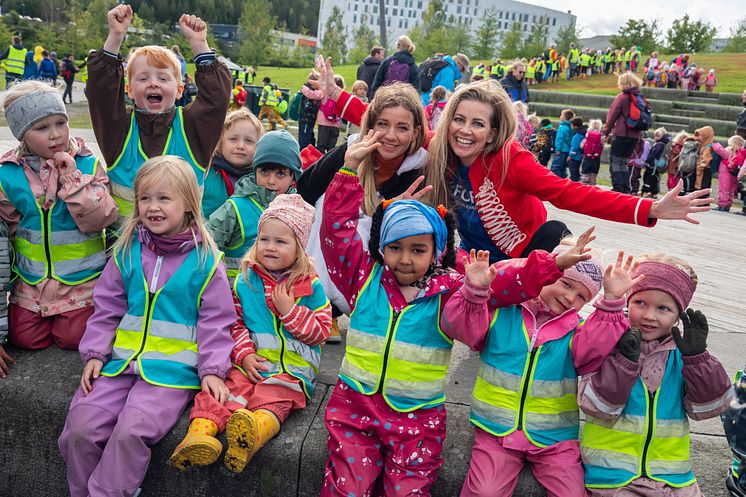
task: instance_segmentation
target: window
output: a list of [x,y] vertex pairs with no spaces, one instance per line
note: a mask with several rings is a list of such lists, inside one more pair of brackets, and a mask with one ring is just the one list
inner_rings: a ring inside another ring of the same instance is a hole
[[461,14],[461,9],[462,9],[461,5],[458,5],[456,9],[456,13],[459,14]]
[[358,4],[356,4],[358,3],[354,4],[354,11],[357,12],[358,10]]
[[378,7],[379,6],[375,5],[374,4],[372,12],[375,14],[379,13],[378,12]]
[[423,3],[421,0],[419,2],[418,0],[418,4],[417,8],[420,10],[422,9]]
[[392,14],[393,16],[397,16],[398,12],[397,8],[393,8],[393,12]]
[[403,21],[400,17],[399,22],[399,28],[401,29],[403,26]]
[[501,10],[499,13],[499,19],[503,19],[503,13]]
[[516,13],[514,13],[516,12],[512,13],[512,20],[515,21],[516,19]]
[[525,32],[528,30],[528,25],[526,24],[524,24],[523,29],[524,33]]
[[353,23],[356,23],[357,21],[357,16],[355,13],[353,16]]
[[390,27],[391,25],[391,20],[390,16],[387,20],[386,25],[387,23],[387,27]]
[[533,15],[532,19],[532,23],[533,21],[535,24],[536,20],[536,15]]
[[556,26],[556,23],[557,19],[555,18],[553,18],[553,22],[552,25],[555,26]]
[[394,0],[393,4],[396,6],[398,6],[398,0]]

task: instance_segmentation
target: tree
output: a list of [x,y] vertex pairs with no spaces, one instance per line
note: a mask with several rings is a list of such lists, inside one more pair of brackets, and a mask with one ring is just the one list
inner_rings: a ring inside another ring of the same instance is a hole
[[239,54],[239,58],[243,63],[256,66],[262,63],[265,59],[271,45],[271,31],[276,27],[277,19],[270,12],[270,4],[269,0],[254,0],[244,3],[243,11],[239,21],[239,36],[242,42]]
[[472,38],[469,27],[465,22],[457,22],[454,16],[450,16],[447,29],[449,34],[447,38],[448,43],[445,45],[444,49],[447,53],[454,54],[465,52],[470,48]]
[[658,40],[661,36],[660,19],[657,18],[650,21],[632,19],[628,19],[626,25],[620,27],[618,33],[610,37],[610,42],[614,48],[629,48],[633,46],[639,46],[643,52],[648,53],[654,51],[659,44]]
[[547,46],[549,27],[549,19],[546,17],[541,17],[538,22],[534,23],[531,28],[531,32],[529,36],[523,40],[523,45],[521,49],[522,54],[529,58],[535,57],[541,54]]
[[691,22],[688,14],[685,14],[682,18],[674,20],[672,26],[667,32],[667,36],[668,46],[671,51],[678,53],[699,52],[707,50],[711,44],[717,31],[717,28],[706,22],[699,20]]
[[746,51],[746,17],[739,20],[737,25],[730,30],[730,38],[723,50],[725,52],[742,52]]
[[573,22],[565,27],[561,28],[558,32],[555,42],[557,51],[566,55],[569,52],[571,43],[575,44],[577,48],[580,48],[578,43],[580,32]]
[[361,17],[361,24],[355,31],[353,35],[354,43],[354,47],[350,50],[348,59],[352,63],[358,63],[368,56],[372,47],[378,44],[378,39],[377,39],[374,31],[370,28],[367,15],[363,14]]
[[417,47],[417,54],[421,55],[420,60],[424,59],[436,53],[445,51],[448,44],[449,33],[448,20],[444,4],[442,0],[432,0],[428,5],[422,17],[422,21],[415,26],[410,32],[409,36],[415,43]]
[[472,45],[475,55],[478,59],[492,59],[495,55],[497,42],[499,38],[497,11],[493,8],[489,8],[482,17],[482,23],[476,32],[474,44]]
[[343,20],[343,15],[341,10],[338,6],[334,6],[330,15],[325,24],[322,45],[325,55],[331,57],[333,64],[343,64],[347,52],[346,41],[346,31]]
[[500,51],[500,55],[501,59],[511,59],[521,57],[521,52],[523,32],[521,23],[516,21],[511,26],[510,30],[504,34],[502,41],[502,47]]

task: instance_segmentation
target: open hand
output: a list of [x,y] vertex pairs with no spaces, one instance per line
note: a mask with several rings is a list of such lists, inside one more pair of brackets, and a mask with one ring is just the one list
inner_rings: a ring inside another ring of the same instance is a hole
[[109,28],[109,33],[114,36],[124,38],[126,35],[127,30],[133,18],[133,11],[131,6],[127,4],[120,4],[111,9],[107,14],[107,20]]
[[497,275],[497,269],[489,264],[489,251],[484,251],[480,250],[478,253],[472,248],[468,256],[463,256],[462,261],[464,266],[466,279],[474,286],[482,288],[488,288]]
[[92,358],[87,361],[84,367],[81,379],[81,388],[83,391],[84,395],[88,395],[92,389],[92,381],[98,378],[104,363],[99,359]]
[[637,269],[639,263],[633,261],[633,257],[629,255],[624,263],[624,252],[619,250],[617,259],[614,265],[608,265],[604,273],[603,285],[604,289],[604,295],[607,300],[616,300],[620,299],[636,284],[644,278],[644,274],[633,278],[633,274]]
[[584,260],[588,260],[592,257],[590,253],[591,249],[588,245],[596,238],[594,234],[595,226],[592,226],[579,236],[575,245],[563,253],[558,255],[555,259],[558,268],[563,271]]
[[711,189],[703,189],[681,196],[678,195],[683,189],[683,180],[680,179],[676,187],[671,190],[661,199],[653,203],[650,210],[650,218],[674,220],[684,220],[693,224],[699,224],[699,221],[689,216],[688,214],[707,211],[711,209],[710,204],[715,200],[709,196]]
[[242,360],[241,365],[245,372],[249,380],[253,383],[257,383],[263,380],[263,376],[258,371],[265,371],[268,369],[262,363],[266,362],[267,358],[254,354],[249,354]]
[[222,379],[216,375],[208,374],[203,377],[201,382],[202,390],[209,394],[221,404],[224,404],[229,395],[229,391]]
[[419,187],[425,179],[425,176],[421,175],[401,194],[393,199],[394,201],[399,200],[415,200],[419,201],[429,193],[433,189],[433,185],[427,185],[422,188],[418,190]]
[[5,378],[9,373],[9,369],[11,364],[15,364],[15,360],[7,353],[2,345],[0,345],[0,378]]
[[356,142],[348,146],[344,159],[344,167],[357,171],[360,165],[364,159],[380,148],[381,144],[379,141],[383,133],[379,131],[369,130],[368,133]]
[[707,320],[701,311],[689,308],[680,315],[684,331],[683,337],[678,327],[674,326],[672,329],[673,338],[679,350],[683,356],[691,356],[698,355],[706,351],[707,345],[706,341],[709,330]]
[[53,161],[56,168],[60,176],[64,176],[73,172],[77,169],[76,163],[74,158],[70,154],[66,152],[57,152],[54,156]]
[[331,58],[324,59],[322,55],[318,55],[316,59],[316,69],[319,73],[319,77],[318,81],[310,81],[311,85],[316,89],[320,90],[328,97],[336,101],[341,93],[342,90],[338,87],[334,79],[334,74],[331,62]]
[[283,282],[275,286],[271,294],[272,302],[280,315],[286,315],[291,311],[295,303],[294,292],[292,288],[288,288],[287,282]]

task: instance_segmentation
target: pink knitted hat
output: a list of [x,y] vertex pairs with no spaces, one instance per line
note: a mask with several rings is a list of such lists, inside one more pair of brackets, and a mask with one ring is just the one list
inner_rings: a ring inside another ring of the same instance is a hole
[[314,221],[315,208],[307,204],[299,194],[281,194],[274,199],[260,217],[258,225],[258,231],[267,219],[274,218],[281,221],[290,227],[300,242],[302,247],[305,249],[309,238],[312,225]]
[[643,280],[636,284],[628,294],[628,300],[636,293],[648,290],[660,290],[672,296],[676,302],[679,308],[679,312],[684,312],[689,305],[696,289],[696,285],[687,272],[683,269],[670,264],[656,261],[644,261],[639,263],[634,276],[644,275]]
[[[600,262],[597,258],[593,257],[591,259],[579,262],[564,271],[563,277],[579,282],[585,286],[590,292],[591,296],[595,296],[601,289],[603,282],[604,269]],[[553,253],[557,254],[561,254],[569,250],[572,247],[565,245],[559,245],[554,249]]]

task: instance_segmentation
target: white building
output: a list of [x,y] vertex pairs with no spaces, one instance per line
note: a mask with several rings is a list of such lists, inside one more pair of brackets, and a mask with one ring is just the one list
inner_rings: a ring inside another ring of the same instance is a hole
[[[480,25],[485,11],[493,8],[497,11],[499,31],[503,33],[509,31],[514,22],[520,22],[526,35],[530,34],[532,24],[539,21],[543,17],[548,20],[549,32],[548,39],[549,43],[555,39],[560,29],[576,22],[576,16],[572,14],[534,5],[510,0],[443,0],[447,18],[453,16],[457,22],[467,23],[470,27],[471,32],[476,32]],[[379,32],[379,19],[378,14],[379,0],[320,0],[318,31],[318,41],[323,40],[325,24],[335,6],[339,7],[343,14],[343,22],[347,30],[348,48],[353,44],[353,34],[364,20],[375,32]],[[387,41],[392,47],[400,35],[409,33],[421,20],[430,0],[385,0],[386,9]]]

